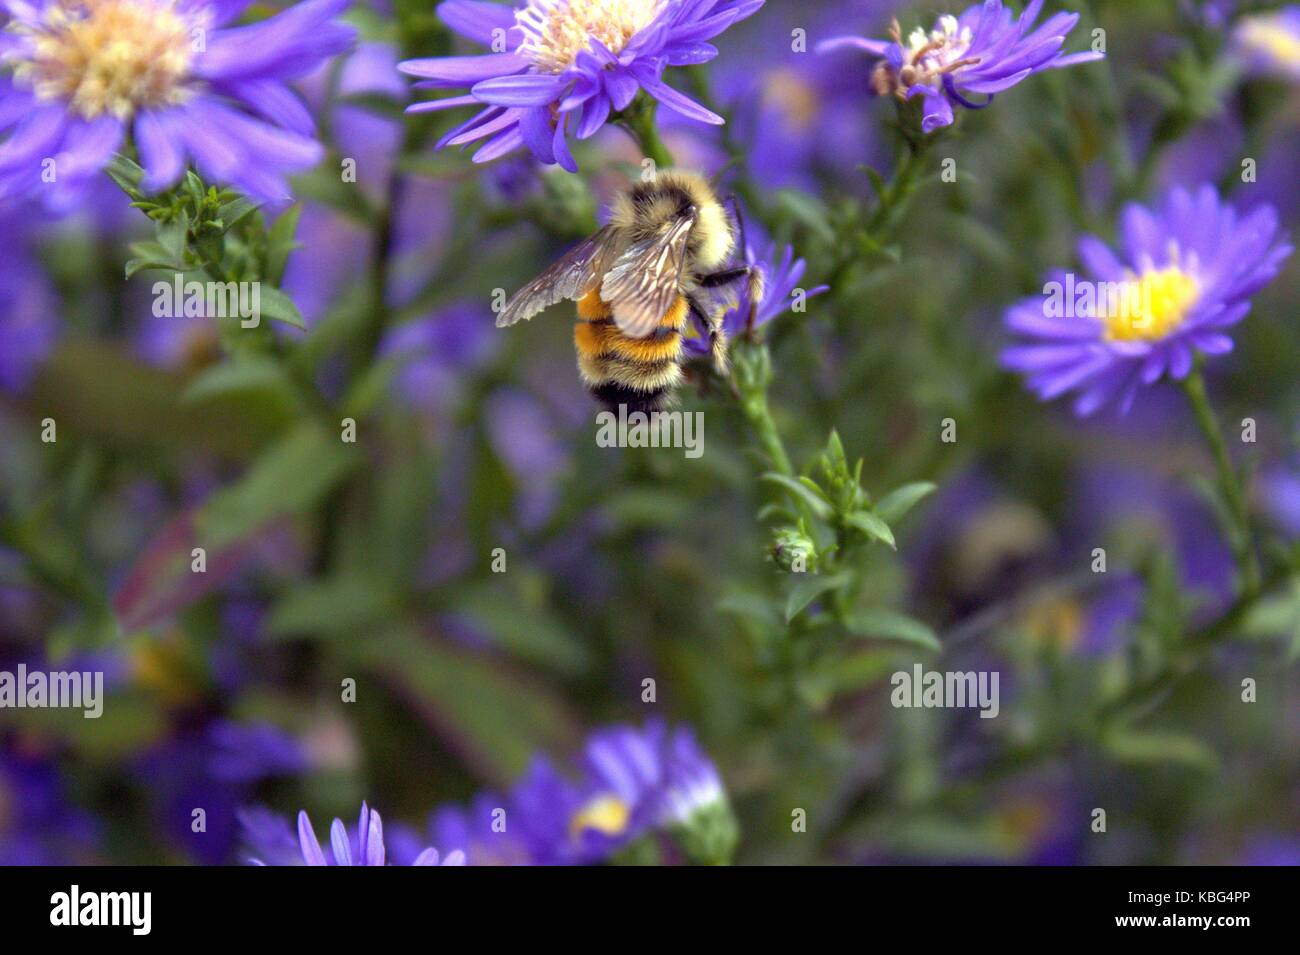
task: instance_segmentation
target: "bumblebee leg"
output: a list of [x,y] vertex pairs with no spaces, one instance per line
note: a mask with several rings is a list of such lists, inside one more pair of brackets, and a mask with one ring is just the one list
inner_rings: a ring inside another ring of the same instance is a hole
[[692,317],[701,331],[708,334],[710,345],[710,355],[715,368],[719,374],[725,374],[727,367],[727,339],[722,320],[725,309],[721,307],[710,309],[692,296],[688,296],[689,310]]
[[741,279],[749,276],[753,272],[758,272],[754,267],[746,265],[741,267],[729,268],[701,276],[697,281],[700,286],[706,288],[716,288],[733,284]]

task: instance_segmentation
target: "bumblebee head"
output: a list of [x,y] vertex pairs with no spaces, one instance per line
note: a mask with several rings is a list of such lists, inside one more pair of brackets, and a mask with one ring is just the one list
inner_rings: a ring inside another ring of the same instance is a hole
[[682,170],[660,170],[651,179],[638,182],[614,202],[611,223],[621,230],[626,230],[633,240],[658,232],[674,220],[693,215],[696,219],[688,243],[688,249],[694,268],[701,270],[711,270],[723,264],[731,254],[734,244],[734,232],[722,204],[705,178],[695,173]]

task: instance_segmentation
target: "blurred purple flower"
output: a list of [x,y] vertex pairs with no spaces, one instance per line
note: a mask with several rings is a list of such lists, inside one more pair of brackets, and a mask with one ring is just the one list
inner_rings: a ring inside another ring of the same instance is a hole
[[[295,250],[290,256],[281,287],[296,301],[310,329],[346,298],[351,287],[369,276],[369,252],[372,240],[367,223],[328,207],[308,202],[304,204],[297,235],[310,237],[309,247]],[[389,260],[388,303],[393,308],[403,307],[427,282],[432,270],[439,262],[452,225],[448,184],[423,177],[406,177],[402,184],[402,199],[396,210]]]
[[519,9],[473,0],[447,0],[438,7],[438,15],[452,30],[495,51],[486,55],[441,57],[403,61],[398,69],[421,80],[416,87],[436,89],[470,88],[468,94],[411,105],[408,112],[424,112],[471,105],[487,107],[443,137],[438,147],[485,141],[473,156],[475,162],[488,162],[525,145],[539,161],[577,172],[567,139],[571,133],[581,140],[596,134],[613,112],[627,108],[642,90],[666,107],[699,122],[721,124],[723,119],[664,83],[661,76],[667,67],[710,62],[719,52],[708,41],[758,10],[764,0],[527,0]]
[[1261,75],[1274,76],[1294,82],[1300,81],[1300,6],[1290,5],[1278,10],[1241,17],[1235,26],[1232,37],[1232,49],[1234,54],[1250,72]]
[[89,863],[99,837],[99,828],[93,817],[70,804],[67,799],[64,782],[53,763],[39,756],[15,751],[7,741],[0,739],[0,866],[67,865]]
[[27,244],[28,230],[24,228],[21,212],[7,213],[0,218],[0,392],[18,393],[24,390],[54,346],[61,329],[55,291]]
[[[252,814],[240,815],[246,826],[245,837],[256,848],[259,842],[274,850],[264,858],[254,858],[249,861],[256,865],[276,865],[305,864],[309,866],[383,866],[388,863],[381,816],[363,802],[357,827],[351,834],[340,819],[334,819],[330,829],[330,857],[326,858],[305,810],[299,813],[297,819],[298,843],[301,862],[286,857],[283,847],[282,829],[264,815]],[[451,852],[443,860],[436,849],[426,848],[410,863],[415,866],[464,865],[465,858],[462,852]]]
[[[297,775],[307,769],[307,758],[300,744],[282,730],[267,724],[243,724],[219,718],[196,730],[181,730],[137,761],[138,777],[148,782],[150,792],[158,804],[163,830],[205,864],[227,864],[238,842],[238,808],[252,797],[255,783],[271,778]],[[193,812],[200,807],[205,813],[205,828],[199,832],[193,830]]]
[[[491,793],[483,793],[476,796],[468,807],[449,805],[441,807],[431,815],[428,826],[428,843],[443,847],[444,852],[462,852],[468,865],[527,865],[533,861],[527,844],[517,833],[519,820],[511,820],[505,797]],[[390,858],[398,865],[408,864],[416,858],[424,841],[417,833],[404,827],[389,827]]]
[[[1062,53],[1063,40],[1079,20],[1079,14],[1062,12],[1049,17],[1039,28],[1030,30],[1042,8],[1044,0],[1032,0],[1018,19],[997,0],[989,0],[967,8],[960,16],[942,15],[928,34],[918,27],[904,42],[896,19],[891,25],[889,41],[849,36],[838,37],[818,44],[818,52],[854,47],[882,59],[871,76],[872,90],[879,95],[892,94],[901,101],[920,95],[924,100],[922,128],[927,133],[953,123],[955,105],[973,109],[985,107],[996,94],[1016,85],[1033,73],[1103,59],[1103,52]],[[970,95],[986,95],[984,102],[971,102]]]
[[1180,7],[1186,16],[1212,30],[1223,30],[1229,22],[1237,4],[1237,0],[1180,0]]
[[687,727],[670,730],[662,720],[650,720],[643,728],[616,726],[600,729],[589,736],[579,763],[580,774],[571,778],[556,771],[547,759],[539,757],[509,797],[509,818],[517,821],[535,864],[593,863],[605,860],[648,832],[692,825],[698,813],[720,809],[729,812],[727,798],[720,776]]
[[461,302],[426,318],[401,324],[389,331],[381,344],[380,355],[401,361],[401,367],[394,379],[394,386],[403,400],[421,409],[436,409],[446,405],[467,370],[482,366],[496,349],[498,339],[493,333],[493,318],[483,307]]
[[208,740],[212,750],[208,760],[209,771],[215,779],[234,783],[253,782],[272,776],[290,776],[302,773],[308,768],[307,756],[298,740],[277,727],[266,723],[242,724],[222,720],[215,723],[208,731]]
[[559,482],[571,466],[566,444],[559,440],[559,424],[546,406],[526,391],[515,389],[500,389],[488,398],[484,414],[488,439],[494,452],[517,481],[517,498],[520,522],[527,528],[536,528],[544,522],[556,504]]
[[[800,188],[815,192],[818,173],[833,171],[847,178],[865,161],[877,166],[887,162],[886,139],[876,135],[870,116],[861,107],[862,98],[869,93],[866,76],[854,73],[851,52],[827,56],[810,56],[791,39],[796,28],[821,37],[837,31],[849,16],[861,14],[862,2],[836,2],[811,8],[776,5],[765,11],[710,70],[715,98],[729,109],[728,137],[740,147],[754,182],[768,188]],[[716,136],[716,128],[694,125],[691,129]],[[884,7],[891,0],[870,0],[869,10]],[[671,114],[664,123],[675,129]],[[824,130],[834,130],[833,136],[819,134]]]
[[1288,466],[1273,468],[1261,476],[1260,483],[1264,507],[1281,529],[1289,536],[1300,538],[1300,467],[1298,462]]
[[[1081,392],[1074,405],[1076,415],[1086,416],[1115,401],[1123,414],[1130,408],[1140,386],[1153,384],[1167,374],[1179,381],[1191,373],[1196,354],[1223,355],[1234,347],[1226,331],[1248,314],[1251,296],[1270,281],[1293,248],[1278,230],[1277,214],[1271,206],[1259,206],[1243,217],[1207,183],[1193,194],[1177,187],[1169,192],[1157,211],[1132,203],[1122,213],[1123,261],[1096,237],[1087,236],[1079,242],[1079,256],[1095,279],[1074,284],[1073,276],[1056,275],[1057,291],[1067,290],[1062,309],[1052,307],[1059,295],[1027,298],[1007,311],[1006,326],[1031,340],[1003,351],[1003,366],[1026,375],[1029,387],[1046,401],[1076,389]],[[1069,289],[1095,292],[1070,302]],[[1116,289],[1118,296],[1101,294]]]
[[374,107],[353,101],[357,98],[379,98],[402,106],[409,100],[409,88],[397,72],[397,53],[391,45],[375,42],[361,42],[338,63],[324,62],[298,85],[309,105],[321,116],[340,155],[355,162],[356,183],[375,199],[380,197],[390,176],[402,135],[402,123],[393,116],[379,113]]
[[[10,130],[0,162],[0,197],[37,192],[51,184],[50,202],[66,208],[76,201],[89,178],[106,164],[130,132],[145,169],[143,188],[156,192],[177,182],[191,156],[205,176],[267,201],[288,198],[286,175],[313,166],[322,156],[310,114],[285,84],[352,44],[354,29],[332,21],[347,5],[347,0],[308,0],[260,22],[240,27],[228,26],[246,7],[246,0],[89,0],[74,7],[55,0],[4,0],[11,19],[3,45],[5,63],[13,68],[12,77],[0,78],[0,131]],[[56,179],[48,179],[47,159],[53,158]]]

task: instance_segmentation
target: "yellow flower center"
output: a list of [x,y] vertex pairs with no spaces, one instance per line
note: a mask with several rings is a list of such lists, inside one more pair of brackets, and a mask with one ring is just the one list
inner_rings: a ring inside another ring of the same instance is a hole
[[541,71],[558,74],[572,67],[579,53],[590,48],[590,39],[594,37],[613,53],[621,52],[634,35],[652,23],[663,7],[665,0],[530,0],[526,7],[516,12],[516,22],[525,35],[518,52],[532,60]]
[[762,94],[764,102],[779,109],[788,121],[797,131],[804,132],[810,130],[816,119],[819,106],[819,94],[800,75],[790,68],[782,67],[770,72],[764,80]]
[[1131,284],[1128,294],[1122,295],[1115,311],[1101,315],[1106,326],[1106,339],[1114,341],[1156,341],[1164,338],[1180,326],[1199,296],[1199,284],[1194,276],[1174,265],[1161,269],[1149,269]]
[[183,84],[194,53],[202,50],[205,42],[204,24],[191,22],[178,15],[171,0],[66,0],[49,8],[41,25],[36,29],[11,23],[10,30],[31,36],[27,51],[15,69],[15,78],[31,87],[40,99],[66,99],[71,108],[90,120],[106,113],[125,119],[141,108],[160,107],[181,101],[187,92]]
[[1280,17],[1257,16],[1243,20],[1239,29],[1240,42],[1248,48],[1265,54],[1281,64],[1300,68],[1300,37],[1289,31],[1284,25]]
[[595,831],[607,836],[617,836],[625,832],[630,821],[631,809],[625,802],[613,795],[603,795],[595,798],[578,811],[570,821],[570,835],[576,839],[585,831]]

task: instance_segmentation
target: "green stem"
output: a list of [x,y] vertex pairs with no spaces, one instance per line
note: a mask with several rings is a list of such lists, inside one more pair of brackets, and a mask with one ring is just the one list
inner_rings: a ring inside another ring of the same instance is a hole
[[869,236],[879,241],[886,240],[900,221],[917,189],[926,164],[929,138],[924,138],[917,141],[910,141],[884,192],[879,198],[879,203],[866,224],[866,230]]
[[669,168],[675,165],[672,155],[659,136],[655,122],[656,106],[653,101],[643,96],[629,107],[619,120],[637,142],[644,155],[652,160],[660,168]]
[[772,416],[765,393],[760,392],[744,396],[741,402],[742,411],[753,428],[758,441],[769,458],[777,472],[789,477],[795,477],[789,457]]
[[1228,508],[1231,525],[1228,529],[1231,544],[1243,581],[1243,593],[1250,598],[1259,592],[1260,572],[1257,557],[1254,550],[1245,496],[1239,476],[1233,466],[1220,426],[1209,401],[1203,376],[1198,365],[1182,383],[1193,409],[1199,426],[1214,457],[1219,485]]

